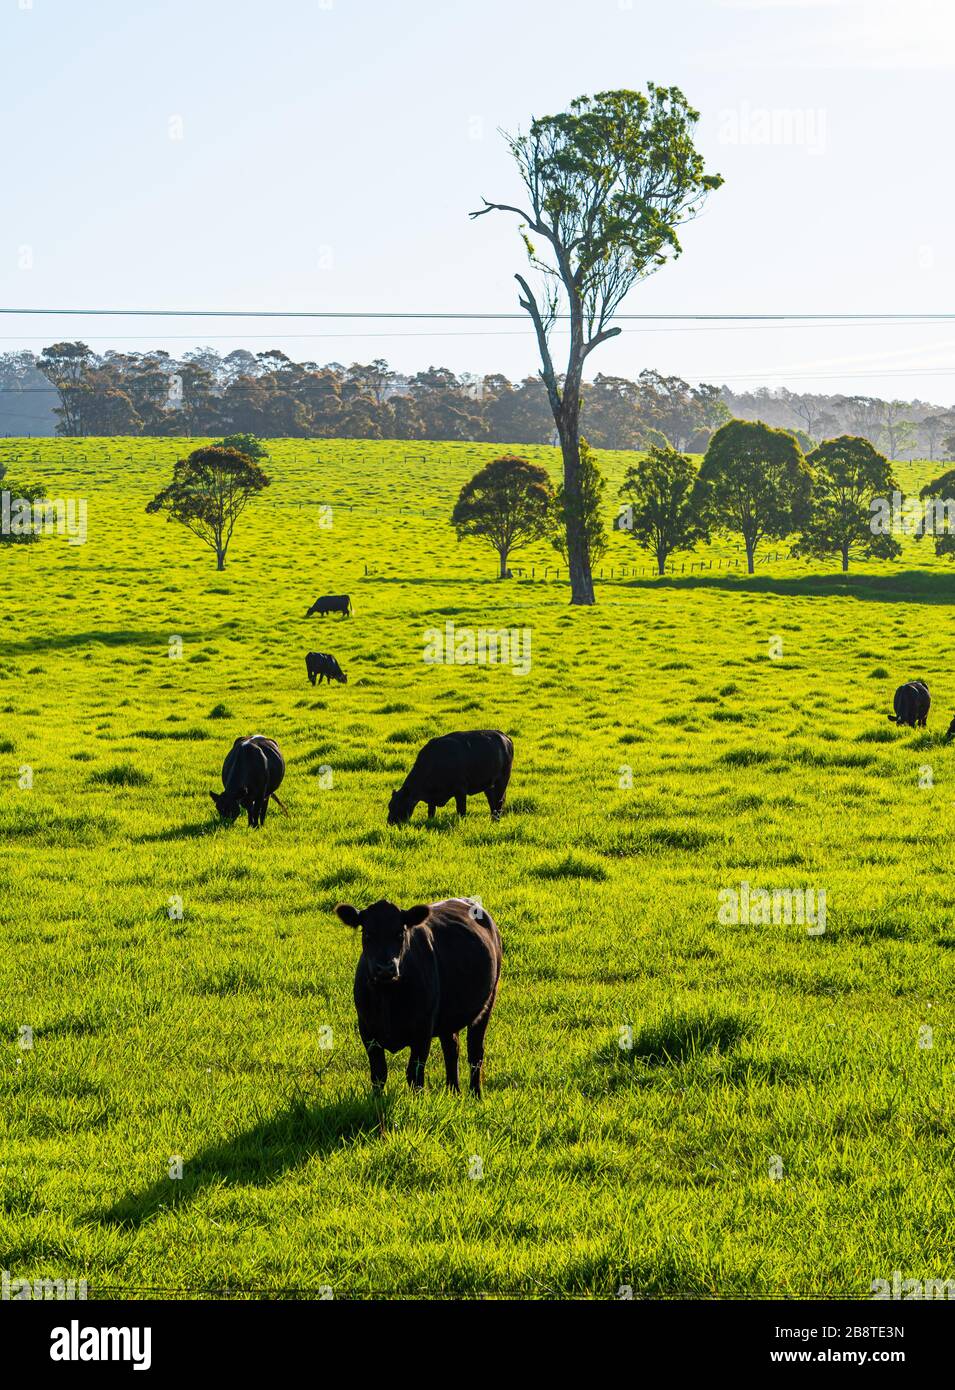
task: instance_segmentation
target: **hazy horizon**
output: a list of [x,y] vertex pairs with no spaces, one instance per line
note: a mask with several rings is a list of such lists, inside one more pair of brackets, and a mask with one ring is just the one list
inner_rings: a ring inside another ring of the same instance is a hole
[[[681,235],[685,255],[634,290],[623,307],[629,313],[928,314],[952,307],[955,269],[949,231],[955,195],[938,173],[937,144],[948,114],[945,78],[955,68],[955,17],[926,0],[683,0],[683,23],[638,1],[456,4],[287,0],[266,10],[245,0],[170,1],[129,11],[117,0],[72,8],[63,0],[19,0],[0,15],[8,72],[0,102],[8,128],[8,205],[0,246],[0,306],[7,308],[273,309],[348,312],[516,312],[515,272],[525,267],[515,220],[497,214],[469,222],[482,197],[515,198],[520,190],[498,127],[513,130],[589,91],[675,82],[701,114],[697,138],[708,165],[727,181]],[[762,386],[937,402],[955,400],[955,322],[630,324],[592,359],[592,371],[636,377],[644,366],[741,391]],[[401,373],[434,365],[519,379],[538,370],[533,333],[524,323],[90,320],[3,315],[2,349],[29,348],[78,337],[95,349],[280,348],[297,360],[364,362],[382,355]]]

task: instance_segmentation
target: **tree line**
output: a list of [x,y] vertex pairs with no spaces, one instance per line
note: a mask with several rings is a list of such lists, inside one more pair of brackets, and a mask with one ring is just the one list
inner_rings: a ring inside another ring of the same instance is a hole
[[[729,420],[715,431],[701,460],[665,444],[653,444],[628,468],[619,491],[616,514],[610,519],[604,478],[596,451],[581,436],[579,510],[587,564],[591,570],[606,554],[610,528],[623,532],[654,559],[661,576],[675,554],[691,552],[718,534],[736,536],[745,550],[748,574],[754,573],[759,545],[789,538],[792,556],[825,560],[836,557],[845,572],[853,559],[895,559],[902,553],[898,534],[934,535],[936,554],[955,555],[955,469],[948,469],[924,487],[919,497],[926,505],[916,517],[896,514],[901,491],[889,459],[862,436],[841,435],[821,442],[805,455],[795,434],[758,421]],[[449,520],[459,539],[472,538],[491,546],[498,557],[500,579],[511,578],[510,556],[532,542],[548,540],[567,565],[569,496],[564,482],[555,487],[547,468],[511,452],[486,463],[462,487]],[[215,552],[218,569],[223,569],[234,527],[250,501],[272,483],[263,466],[269,457],[265,445],[252,435],[233,435],[197,449],[176,463],[172,479],[145,508],[182,524]]]
[[[38,355],[23,351],[0,354],[0,433],[14,434],[215,436],[236,433],[275,437],[457,440],[526,444],[552,444],[555,430],[546,390],[539,375],[515,383],[499,372],[479,376],[434,366],[410,376],[397,373],[382,358],[363,364],[293,362],[277,350],[256,354],[240,348],[224,356],[205,347],[176,358],[162,351],[96,354],[82,342],[53,344]],[[887,401],[877,397],[796,393],[784,387],[735,393],[727,385],[692,384],[648,367],[635,379],[599,373],[581,388],[581,423],[592,448],[627,450],[669,444],[681,451],[702,454],[716,429],[729,418],[758,420],[794,431],[804,450],[841,432],[867,438],[890,458],[955,459],[955,409],[918,401]]]
[[[937,554],[955,554],[955,468],[944,472],[921,490],[920,500],[935,505],[915,516],[898,514],[897,499],[902,495],[889,459],[862,436],[841,435],[821,442],[805,455],[795,434],[758,421],[730,420],[714,432],[701,462],[668,444],[652,445],[626,472],[613,525],[654,558],[660,576],[675,553],[691,552],[718,534],[736,536],[745,550],[748,574],[754,574],[760,544],[790,538],[793,557],[838,560],[846,572],[852,559],[895,559],[902,553],[898,534],[933,535]],[[500,578],[509,577],[510,554],[532,540],[548,539],[566,557],[567,500],[563,487],[554,489],[546,468],[510,454],[487,464],[464,485],[450,518],[458,536],[482,539],[498,553]],[[593,450],[582,436],[580,444],[584,531],[587,557],[592,569],[607,549],[606,483]]]

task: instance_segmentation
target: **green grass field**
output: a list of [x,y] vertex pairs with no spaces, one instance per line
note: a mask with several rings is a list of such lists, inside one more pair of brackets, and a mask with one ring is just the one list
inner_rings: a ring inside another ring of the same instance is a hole
[[[618,1295],[756,1297],[868,1295],[873,1279],[955,1277],[952,1131],[955,751],[941,741],[955,708],[954,573],[923,541],[894,565],[761,564],[754,579],[723,572],[600,583],[596,610],[571,609],[564,583],[494,580],[495,554],[455,540],[447,519],[460,484],[501,446],[295,441],[272,444],[272,485],[241,521],[225,573],[185,529],[144,513],[184,440],[6,442],[10,470],[89,501],[89,542],[0,547],[3,593],[0,744],[2,1264],[16,1278],[88,1278],[91,1296],[194,1296],[227,1289],[246,1296]],[[358,943],[331,913],[337,900],[413,902],[476,894],[502,927],[503,982],[488,1036],[484,1103],[447,1095],[436,1043],[423,1096],[409,1096],[397,1057],[380,1110],[372,1101],[350,993]],[[494,825],[481,798],[460,823],[450,807],[397,830],[386,826],[387,801],[425,738],[450,729],[492,726],[512,734],[516,751],[507,814]],[[261,832],[219,826],[209,796],[234,737],[259,731],[277,737],[287,757],[287,821],[274,811]],[[532,670],[424,664],[425,629],[529,627]],[[741,885],[827,891],[827,931],[814,937],[799,923],[720,925],[720,892]],[[896,684],[923,675],[934,695],[927,732],[897,731],[886,719]],[[333,651],[349,674],[348,686],[310,688],[303,663],[307,649]],[[302,619],[306,606],[321,592],[351,592],[355,618]],[[619,534],[604,565],[651,563]],[[928,465],[900,466],[909,489],[931,474]],[[614,493],[628,459],[604,454]],[[513,563],[555,564],[542,546]],[[553,450],[521,449],[557,471]],[[333,505],[331,528],[319,525],[318,503]]]

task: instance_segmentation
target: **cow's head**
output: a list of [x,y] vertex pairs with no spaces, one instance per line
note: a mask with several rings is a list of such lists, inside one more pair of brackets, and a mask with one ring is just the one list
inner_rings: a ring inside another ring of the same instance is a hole
[[955,739],[955,718],[953,718],[950,724],[944,739],[944,743],[948,743]]
[[230,824],[236,820],[241,808],[239,800],[225,792],[221,793],[210,792],[210,796],[213,801],[220,816]]
[[341,683],[347,683],[347,677],[337,661],[334,661],[334,669],[332,673],[332,678]]
[[409,820],[416,804],[409,796],[400,789],[392,793],[389,804],[387,821],[389,825],[403,824]]
[[362,952],[372,981],[376,984],[392,984],[400,979],[402,961],[408,948],[411,929],[427,920],[430,910],[427,905],[418,905],[405,910],[386,900],[381,900],[359,912],[350,904],[339,904],[335,910],[341,921],[353,928],[362,928]]

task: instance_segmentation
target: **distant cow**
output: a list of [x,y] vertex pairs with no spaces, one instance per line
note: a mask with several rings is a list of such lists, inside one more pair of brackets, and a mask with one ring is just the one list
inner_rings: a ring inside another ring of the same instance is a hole
[[285,774],[285,760],[276,742],[267,736],[256,735],[236,739],[224,762],[222,770],[223,793],[209,792],[220,815],[231,823],[237,818],[240,808],[247,810],[249,827],[257,828],[265,822],[270,797],[274,797],[283,812],[288,813],[276,794]]
[[307,618],[315,614],[323,615],[338,612],[347,618],[352,614],[351,598],[347,595],[330,595],[318,598],[307,611],[305,617]]
[[454,798],[458,815],[466,815],[466,797],[482,793],[486,795],[493,820],[500,819],[513,762],[513,742],[501,731],[485,730],[453,733],[430,739],[420,751],[410,772],[401,787],[391,795],[388,814],[388,824],[400,824],[409,820],[418,802],[426,802],[429,818],[434,816],[436,809]]
[[312,685],[315,686],[317,676],[319,685],[325,678],[330,684],[333,679],[340,683],[347,683],[347,677],[334,656],[330,654],[309,652],[306,657],[306,662],[308,677]]
[[355,974],[354,993],[360,1035],[368,1056],[373,1087],[380,1091],[387,1079],[387,1053],[410,1048],[406,1079],[414,1089],[423,1089],[425,1066],[433,1037],[441,1039],[448,1088],[458,1091],[458,1032],[466,1027],[471,1092],[481,1096],[484,1039],[498,988],[502,950],[497,925],[476,900],[454,899],[403,909],[388,901],[379,901],[360,912],[346,903],[335,908],[340,919],[352,928],[362,927],[362,951]]
[[895,714],[887,719],[901,726],[925,728],[931,701],[928,688],[924,681],[916,680],[905,683],[896,690],[893,703]]
[[948,743],[955,739],[955,718],[953,718],[944,739],[944,742]]

